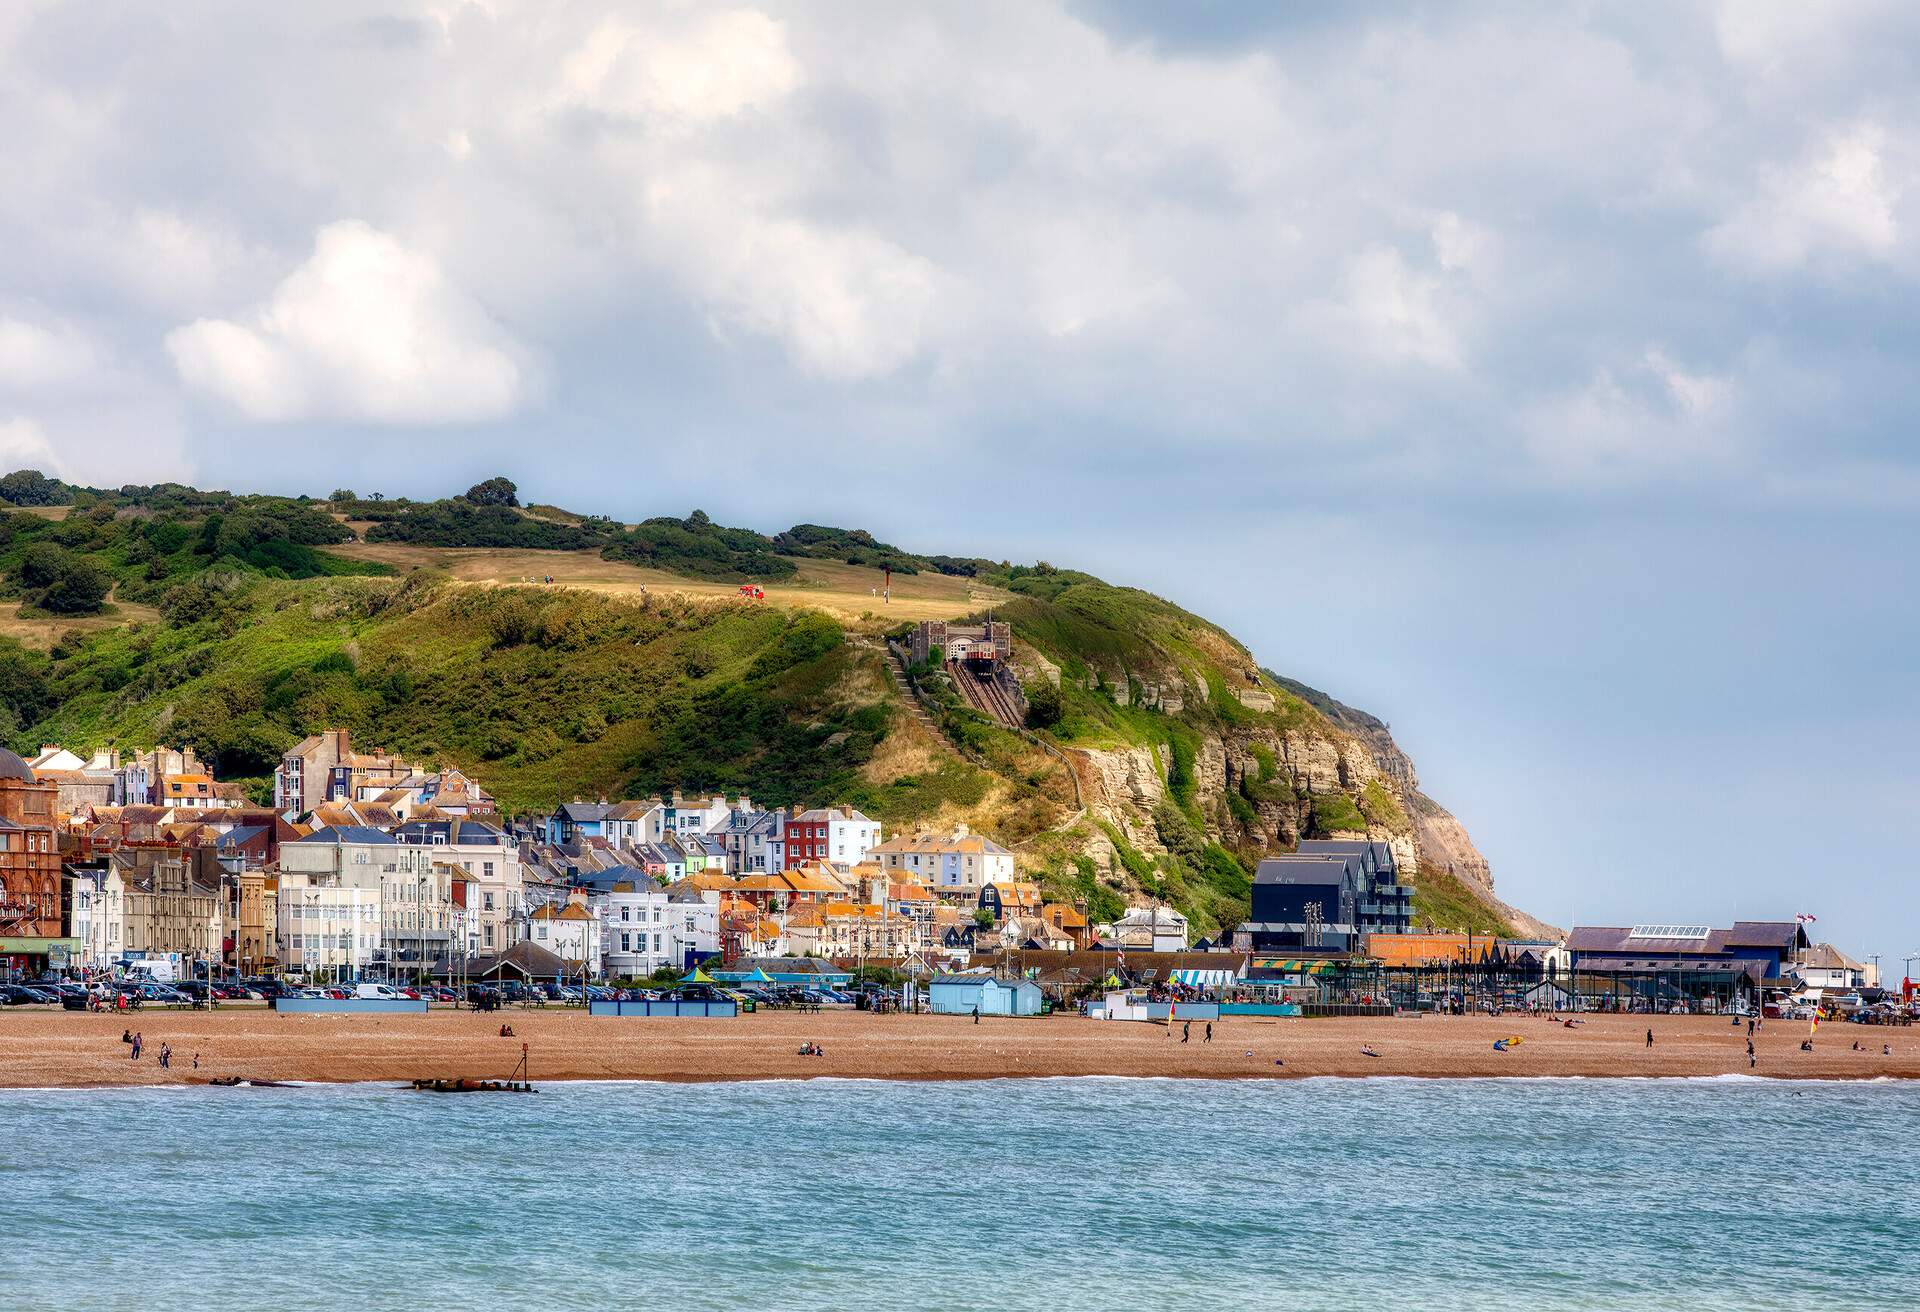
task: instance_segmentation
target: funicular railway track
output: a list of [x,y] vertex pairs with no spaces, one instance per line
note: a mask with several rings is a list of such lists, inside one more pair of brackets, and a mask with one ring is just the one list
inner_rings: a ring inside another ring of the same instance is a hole
[[972,707],[1011,728],[1022,728],[1024,720],[1022,713],[990,667],[987,673],[977,673],[966,660],[948,660],[947,665],[950,678]]

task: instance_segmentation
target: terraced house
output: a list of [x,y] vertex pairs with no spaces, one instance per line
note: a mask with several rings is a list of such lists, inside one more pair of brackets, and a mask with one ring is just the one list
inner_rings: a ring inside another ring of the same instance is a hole
[[1016,863],[1012,852],[984,836],[974,834],[963,824],[946,837],[923,833],[892,838],[873,846],[866,855],[896,877],[927,884],[939,897],[977,899],[982,888],[991,883],[1011,883],[1015,878]]

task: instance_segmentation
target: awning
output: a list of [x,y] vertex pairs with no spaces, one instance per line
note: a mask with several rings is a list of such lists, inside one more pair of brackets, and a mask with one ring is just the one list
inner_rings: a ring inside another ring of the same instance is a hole
[[1182,985],[1196,987],[1230,987],[1237,981],[1234,971],[1223,969],[1176,969],[1170,972],[1170,982]]
[[82,941],[77,938],[42,936],[0,936],[0,954],[45,955],[56,950],[72,953],[82,951]]
[[1256,958],[1251,962],[1251,970],[1293,974],[1316,973],[1332,973],[1336,968],[1336,962],[1322,958],[1302,959]]

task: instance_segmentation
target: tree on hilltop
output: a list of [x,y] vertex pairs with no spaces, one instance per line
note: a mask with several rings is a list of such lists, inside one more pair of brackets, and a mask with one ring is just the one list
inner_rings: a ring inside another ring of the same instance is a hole
[[520,504],[517,493],[517,486],[510,480],[504,477],[494,477],[472,486],[464,495],[464,499],[476,505],[516,507]]
[[0,477],[0,499],[19,506],[45,506],[69,504],[72,499],[65,484],[58,480],[50,479],[37,470],[22,469]]

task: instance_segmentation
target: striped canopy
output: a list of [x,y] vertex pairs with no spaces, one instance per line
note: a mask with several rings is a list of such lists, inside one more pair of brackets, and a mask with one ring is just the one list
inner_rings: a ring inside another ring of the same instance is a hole
[[1169,974],[1170,982],[1186,986],[1205,987],[1229,987],[1237,980],[1234,971],[1223,969],[1174,969]]

